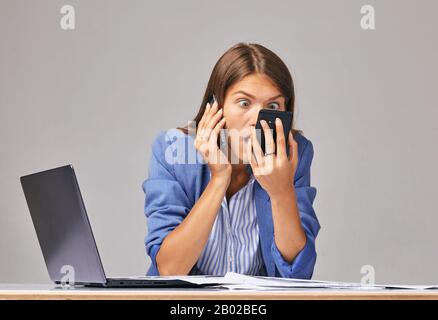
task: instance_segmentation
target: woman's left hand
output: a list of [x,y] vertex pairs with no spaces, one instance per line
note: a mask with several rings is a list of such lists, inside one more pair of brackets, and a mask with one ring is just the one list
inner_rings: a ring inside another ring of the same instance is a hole
[[[257,139],[256,133],[256,129],[252,126],[252,133],[248,148],[250,163],[255,177],[271,198],[294,189],[294,177],[298,162],[298,146],[289,130],[288,146],[286,144],[282,122],[278,117],[275,122],[277,135],[277,151],[275,155],[275,145],[272,132],[267,123],[263,119],[261,122],[265,137],[265,146],[266,154],[263,154],[263,151]],[[286,147],[289,148],[289,160],[286,151]]]

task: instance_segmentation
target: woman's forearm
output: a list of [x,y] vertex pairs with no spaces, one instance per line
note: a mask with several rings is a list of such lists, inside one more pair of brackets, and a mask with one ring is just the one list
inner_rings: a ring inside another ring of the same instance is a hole
[[291,263],[295,257],[304,247],[306,243],[306,236],[302,227],[298,209],[296,196],[294,188],[291,188],[278,195],[271,197],[271,204],[273,217],[274,231],[274,237],[277,247],[285,260]]
[[171,232],[166,236],[157,254],[156,259],[158,270],[161,275],[187,275],[198,260],[203,250],[208,239],[223,198],[229,185],[229,178],[216,178],[212,178],[204,191],[184,220]]

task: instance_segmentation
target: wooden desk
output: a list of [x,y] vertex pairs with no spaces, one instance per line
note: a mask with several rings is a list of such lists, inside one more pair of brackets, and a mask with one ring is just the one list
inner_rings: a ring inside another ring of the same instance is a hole
[[409,290],[387,290],[365,291],[343,290],[323,290],[319,289],[311,290],[267,291],[239,291],[208,289],[195,290],[191,289],[100,289],[83,288],[67,289],[58,288],[48,285],[6,285],[0,285],[0,299],[25,300],[80,300],[87,299],[96,300],[119,299],[146,300],[260,300],[330,300],[334,299],[343,300],[360,300],[364,299],[381,300],[438,300],[438,290],[421,291]]

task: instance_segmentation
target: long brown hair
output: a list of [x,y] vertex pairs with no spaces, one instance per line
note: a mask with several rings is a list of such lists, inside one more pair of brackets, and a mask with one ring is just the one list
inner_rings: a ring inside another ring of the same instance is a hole
[[[218,106],[222,108],[228,88],[236,82],[251,74],[260,73],[269,77],[278,88],[285,98],[285,109],[293,114],[295,110],[295,96],[293,80],[289,71],[285,64],[276,54],[260,44],[242,43],[238,43],[226,51],[220,58],[215,65],[213,69],[198,112],[193,120],[197,125],[201,119],[206,107],[206,105],[214,94],[218,102]],[[294,136],[298,133],[302,134],[302,130],[294,129],[294,122],[292,125],[292,132]],[[188,126],[178,128],[188,135]]]

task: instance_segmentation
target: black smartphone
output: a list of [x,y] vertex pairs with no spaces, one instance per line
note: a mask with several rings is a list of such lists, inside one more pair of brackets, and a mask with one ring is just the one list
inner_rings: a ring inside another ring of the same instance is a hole
[[[220,132],[218,136],[217,143],[219,149],[225,148],[226,148],[226,132],[225,134],[224,130],[220,130]],[[215,94],[211,95],[208,102],[210,103],[210,106],[212,106],[215,101],[217,101]],[[222,117],[221,120],[223,118],[223,114],[222,113]],[[226,149],[222,149],[224,150]]]
[[[293,116],[292,112],[287,111],[283,111],[268,109],[261,109],[259,112],[257,121],[256,126],[256,130],[259,143],[264,153],[266,153],[265,146],[265,137],[263,128],[260,122],[261,120],[265,120],[270,128],[273,130],[273,135],[274,143],[276,144],[277,133],[276,130],[275,119],[279,117],[282,122],[284,131],[284,133],[286,144],[286,153],[289,157],[289,148],[288,143],[289,131],[291,130],[292,124]],[[277,151],[277,144],[274,150]]]

